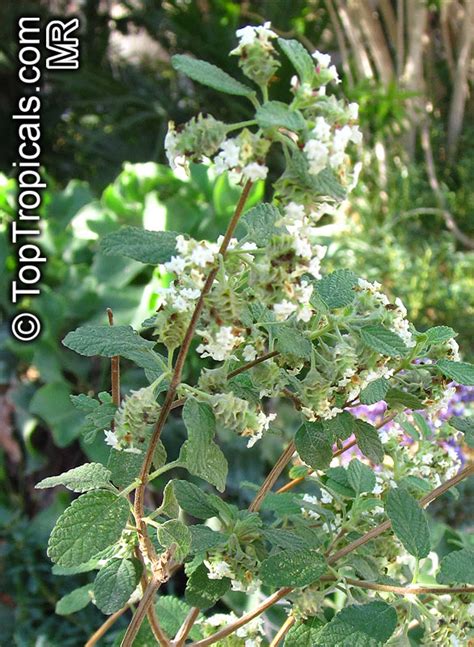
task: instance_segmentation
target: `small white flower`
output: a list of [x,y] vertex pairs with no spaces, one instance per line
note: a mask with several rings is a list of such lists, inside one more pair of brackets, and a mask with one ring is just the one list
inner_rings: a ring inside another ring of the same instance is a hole
[[356,102],[353,102],[348,104],[348,113],[349,119],[354,120],[358,120],[359,106]]
[[263,165],[254,162],[245,166],[242,171],[244,176],[250,181],[254,182],[258,180],[265,180],[267,176],[269,170],[267,166]]
[[333,497],[328,491],[324,490],[322,490],[321,497],[321,502],[324,504],[328,504],[332,503],[333,499]]
[[310,173],[316,175],[325,168],[328,162],[329,150],[327,145],[315,139],[310,139],[305,145],[303,150],[309,161],[309,169]]
[[318,140],[325,141],[329,141],[331,134],[331,127],[324,117],[317,117],[315,122],[315,126],[312,131],[312,132]]
[[172,256],[170,260],[164,264],[166,271],[175,273],[175,274],[179,275],[184,271],[186,264],[185,259],[180,256]]
[[250,362],[254,360],[257,356],[257,352],[255,348],[251,345],[246,345],[243,350],[243,358],[246,362]]
[[294,304],[287,300],[283,300],[282,302],[273,305],[273,309],[275,313],[277,321],[284,321],[292,314],[297,310],[297,305]]
[[110,430],[106,430],[104,431],[105,439],[105,443],[115,449],[120,449],[119,446],[119,442],[117,437],[115,433]]
[[321,68],[325,69],[329,67],[331,60],[331,56],[328,54],[321,53],[320,51],[316,50],[312,55],[312,56],[317,62]]
[[228,563],[224,561],[217,561],[211,562],[207,560],[204,560],[204,564],[208,570],[208,575],[209,579],[220,580],[226,577],[231,578],[235,577]]

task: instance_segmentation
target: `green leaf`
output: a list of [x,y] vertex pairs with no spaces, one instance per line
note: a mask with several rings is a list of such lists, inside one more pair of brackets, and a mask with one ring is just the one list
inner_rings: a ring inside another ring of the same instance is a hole
[[87,561],[112,544],[119,540],[129,517],[129,504],[125,498],[117,496],[111,492],[99,490],[86,493],[74,500],[59,518],[51,534],[48,545],[48,555],[53,562],[63,566],[75,566]]
[[[168,596],[160,595],[155,606],[156,612],[162,627],[168,637],[174,637],[190,611],[190,607],[182,600],[173,596]],[[189,635],[191,639],[196,640],[202,637],[199,630],[198,626],[194,625]]]
[[360,400],[362,404],[369,405],[373,404],[382,400],[384,400],[386,394],[390,387],[389,381],[384,378],[378,378],[367,385],[360,393]]
[[105,357],[111,357],[119,355],[135,362],[136,356],[145,350],[151,350],[156,343],[152,341],[148,341],[143,338],[130,326],[105,326],[95,325],[80,327],[67,334],[63,341],[63,345],[81,355],[88,356],[88,357],[97,355]]
[[454,416],[448,420],[449,425],[460,431],[464,434],[466,444],[470,447],[474,447],[474,418],[462,418]]
[[92,601],[91,590],[91,585],[86,585],[76,589],[62,597],[56,604],[55,609],[56,614],[61,615],[68,615],[76,612],[86,607]]
[[271,586],[282,587],[302,587],[311,584],[320,578],[327,571],[327,565],[323,556],[318,550],[312,549],[287,549],[271,555],[261,563],[260,576],[264,584]]
[[319,631],[324,624],[322,620],[316,617],[312,617],[303,622],[299,621],[292,627],[285,638],[284,647],[314,647],[317,636]]
[[423,333],[427,338],[427,343],[437,345],[449,340],[450,339],[455,337],[457,333],[451,328],[447,326],[438,326],[430,328]]
[[108,460],[107,467],[111,473],[111,480],[118,488],[127,488],[132,482],[138,478],[143,461],[143,455],[136,453],[122,451],[111,449]]
[[99,400],[93,398],[84,394],[70,396],[72,404],[77,408],[87,413],[81,432],[86,443],[93,442],[97,434],[109,428],[116,412],[117,408],[113,402],[110,394],[106,392],[102,392],[98,394]]
[[186,586],[185,597],[187,603],[194,607],[201,609],[206,609],[214,605],[230,588],[231,582],[227,577],[220,580],[209,580],[207,568],[202,564],[194,570],[189,579]]
[[351,498],[355,497],[355,493],[349,483],[347,471],[341,466],[333,468],[326,471],[327,479],[325,483],[326,487],[340,495]]
[[273,546],[284,549],[291,549],[300,548],[302,549],[310,547],[306,540],[295,532],[287,529],[277,528],[268,528],[262,531],[264,536]]
[[390,388],[387,392],[385,398],[384,398],[390,408],[406,409],[417,410],[426,408],[422,401],[414,395],[396,388]]
[[295,150],[292,153],[291,159],[284,174],[283,173],[282,179],[301,185],[316,195],[323,197],[330,197],[338,201],[343,200],[348,193],[340,183],[332,170],[328,168],[324,169],[316,176],[309,173],[308,163],[303,153]]
[[205,61],[199,60],[186,55],[174,55],[171,60],[173,68],[184,74],[193,80],[217,90],[231,95],[250,96],[255,93],[253,89],[236,80],[219,68]]
[[168,262],[176,250],[176,239],[177,233],[169,231],[149,231],[138,227],[126,226],[114,232],[107,234],[101,239],[100,248],[105,255],[124,256],[131,258],[142,263],[156,265]]
[[347,439],[354,433],[355,429],[356,419],[348,411],[344,411],[338,414],[333,418],[322,423],[324,428],[337,439],[342,441]]
[[113,559],[104,566],[98,573],[94,582],[94,594],[97,607],[105,614],[109,615],[121,609],[128,601],[139,583],[141,572],[141,568],[139,562],[126,559]]
[[246,227],[249,239],[260,247],[266,246],[270,240],[278,231],[278,229],[275,224],[281,217],[279,210],[274,206],[268,203],[262,203],[251,209],[242,216],[241,221]]
[[439,360],[436,364],[436,366],[443,375],[451,379],[459,384],[470,386],[474,386],[474,365],[470,363],[447,360]]
[[298,430],[295,436],[295,442],[296,448],[301,459],[308,465],[314,469],[326,469],[329,465],[333,457],[332,446],[333,437],[324,429],[324,427],[320,422],[304,423]]
[[364,492],[371,492],[376,484],[376,480],[375,475],[372,469],[357,459],[353,459],[349,464],[347,470],[349,484],[353,488],[357,495],[359,495]]
[[321,629],[313,643],[313,647],[379,647],[387,642],[395,630],[397,623],[397,615],[395,609],[382,601],[375,601],[360,605],[352,605],[348,606],[335,615],[330,622]]
[[227,461],[222,451],[213,440],[215,433],[215,418],[211,408],[207,404],[199,403],[195,398],[188,398],[183,408],[183,418],[188,434],[188,440],[182,445],[180,453],[179,460],[188,470],[192,474],[200,477],[213,485],[221,492],[225,489],[228,467]]
[[380,325],[372,325],[361,328],[360,333],[362,340],[367,347],[381,354],[393,357],[398,357],[403,356],[407,353],[408,349],[400,336]]
[[357,284],[357,277],[350,269],[339,269],[327,275],[320,280],[316,282],[316,291],[329,309],[341,308],[350,304],[355,299],[355,293],[353,289]]
[[474,584],[474,548],[462,548],[464,549],[452,551],[441,560],[440,569],[437,575],[437,582],[441,584]]
[[179,505],[175,495],[174,486],[175,481],[171,479],[166,485],[163,492],[163,499],[161,505],[159,509],[160,513],[171,518],[177,518],[179,514]]
[[370,424],[357,418],[354,431],[359,449],[370,460],[375,463],[382,463],[384,458],[385,453],[377,430]]
[[264,129],[269,128],[277,128],[282,127],[297,132],[304,129],[306,124],[303,116],[298,110],[290,110],[287,104],[277,101],[269,101],[258,107],[256,114],[256,119],[259,126]]
[[197,518],[204,519],[210,518],[216,516],[217,512],[210,501],[210,497],[197,486],[186,481],[176,479],[173,483],[174,492],[179,505],[184,511]]
[[431,438],[432,432],[425,418],[419,413],[413,411],[412,415],[413,419],[423,438],[426,439]]
[[174,544],[176,547],[173,556],[176,561],[182,562],[188,554],[191,547],[192,536],[188,527],[182,522],[177,519],[173,519],[166,522],[157,529],[157,534],[158,540],[162,547],[166,549],[170,548]]
[[303,333],[293,326],[289,325],[270,325],[267,327],[271,329],[273,335],[276,340],[276,348],[281,354],[286,355],[293,356],[299,359],[310,359],[312,351],[312,343]]
[[84,492],[103,487],[109,484],[111,473],[108,469],[101,464],[97,463],[87,463],[56,476],[46,478],[39,482],[35,487],[38,489],[43,489],[62,485],[74,492]]
[[299,41],[292,39],[288,39],[278,38],[278,43],[283,51],[290,61],[295,69],[302,83],[309,83],[313,80],[315,73],[315,62],[305,48]]
[[268,493],[263,502],[262,506],[262,510],[270,510],[282,517],[301,513],[301,505],[299,502],[300,496],[289,492],[285,492],[283,493]]
[[207,526],[198,524],[189,527],[192,539],[191,546],[191,553],[200,553],[208,551],[223,545],[227,542],[228,538],[225,534],[213,530]]
[[393,530],[395,534],[409,553],[419,559],[423,558],[427,556],[431,548],[429,531],[427,521],[424,512],[414,497],[407,490],[400,488],[389,491],[385,506],[386,512],[391,521]]

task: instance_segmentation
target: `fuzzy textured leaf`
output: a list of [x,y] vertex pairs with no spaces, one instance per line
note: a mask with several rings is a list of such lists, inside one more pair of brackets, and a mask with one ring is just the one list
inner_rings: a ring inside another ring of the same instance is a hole
[[333,457],[332,446],[332,436],[326,431],[321,423],[317,422],[313,423],[304,423],[298,430],[295,436],[295,442],[296,448],[301,459],[308,465],[314,469],[326,469],[329,465]]
[[101,251],[106,255],[125,256],[145,264],[150,264],[155,265],[167,262],[176,251],[176,239],[177,233],[169,231],[151,231],[136,227],[127,226],[108,234],[103,237],[100,244]]
[[162,547],[166,549],[171,547],[174,544],[176,548],[173,556],[176,561],[182,562],[188,554],[191,548],[192,536],[190,530],[184,523],[177,519],[173,519],[166,522],[157,529],[157,534],[158,540]]
[[191,575],[187,583],[185,594],[186,601],[192,606],[202,609],[206,609],[212,606],[229,590],[231,583],[227,577],[220,580],[215,580],[209,579],[207,569],[202,563]]
[[118,541],[127,522],[129,514],[129,506],[127,500],[108,491],[99,490],[88,492],[81,496],[70,505],[59,518],[51,534],[48,545],[48,555],[53,562],[63,566],[74,566],[84,563],[112,544]]
[[[162,627],[168,637],[174,637],[190,611],[190,607],[182,600],[173,596],[168,596],[160,595],[155,605],[156,612]],[[194,625],[189,635],[191,639],[198,640],[201,636],[198,626]]]
[[369,383],[360,393],[360,400],[362,404],[369,405],[374,404],[384,399],[390,387],[389,381],[382,377],[375,380]]
[[246,227],[249,239],[260,247],[267,245],[271,238],[278,230],[275,224],[281,217],[279,210],[274,206],[268,203],[262,203],[251,209],[242,216],[241,221]]
[[154,342],[145,340],[130,326],[105,326],[95,325],[80,327],[67,334],[63,341],[63,345],[81,355],[90,357],[97,355],[105,357],[111,357],[119,355],[135,362],[136,354],[144,350],[151,350],[155,344]]
[[89,584],[72,591],[64,596],[56,603],[55,610],[56,614],[61,615],[68,615],[76,612],[86,607],[92,601],[91,591],[92,587]]
[[329,309],[334,309],[344,307],[350,304],[355,299],[355,293],[353,289],[357,284],[357,277],[350,269],[339,269],[327,275],[316,282],[316,289],[319,295]]
[[204,525],[198,524],[189,527],[192,539],[191,546],[191,553],[201,553],[218,547],[224,545],[227,541],[227,536],[221,532],[215,531]]
[[105,565],[98,573],[94,582],[94,596],[97,607],[105,614],[109,615],[121,609],[127,602],[137,586],[140,578],[140,566],[138,562],[127,559],[114,559]]
[[180,507],[186,512],[197,518],[204,519],[210,518],[216,516],[217,512],[210,502],[210,497],[197,486],[186,481],[176,479],[173,483],[173,487],[176,498]]
[[282,127],[292,131],[299,131],[305,128],[305,121],[303,115],[298,111],[290,110],[287,104],[277,101],[269,101],[258,108],[256,112],[256,118],[258,125],[262,128]]
[[474,447],[474,418],[462,418],[454,416],[449,419],[449,424],[457,430],[463,433],[466,444],[470,447]]
[[474,364],[463,362],[459,362],[448,360],[439,360],[436,365],[443,375],[451,379],[459,384],[470,386],[474,386]]
[[437,581],[441,584],[474,584],[474,548],[462,548],[464,549],[454,551],[445,556],[441,561],[439,572],[437,576]]
[[391,521],[393,531],[408,552],[419,559],[426,557],[431,549],[429,530],[425,514],[415,498],[406,490],[400,488],[389,491],[385,506],[386,512]]
[[372,469],[357,459],[352,459],[347,468],[348,480],[350,485],[358,495],[364,492],[371,492],[376,484],[376,480],[375,475]]
[[311,357],[312,347],[311,341],[306,337],[296,327],[289,325],[270,326],[273,334],[276,340],[276,350],[285,355],[293,356],[300,359],[308,359]]
[[182,445],[179,460],[186,467],[190,473],[203,479],[215,486],[221,492],[225,489],[228,467],[227,461],[222,451],[216,443],[212,440],[215,434],[215,418],[211,408],[207,404],[199,403],[195,398],[188,398],[183,410],[183,418],[188,434],[188,440]]
[[313,79],[315,71],[315,62],[304,46],[299,41],[292,39],[288,39],[278,38],[277,42],[292,64],[296,71],[302,83],[310,83]]
[[390,357],[402,357],[407,353],[408,349],[400,336],[380,325],[372,325],[361,328],[360,333],[362,340],[366,346],[377,352]]
[[262,562],[260,572],[260,577],[264,583],[270,586],[283,587],[300,587],[308,585],[316,581],[322,575],[326,572],[327,568],[326,562],[322,554],[318,550],[312,549],[287,549],[271,555]]
[[414,395],[397,388],[390,388],[387,392],[384,399],[391,408],[418,410],[426,408],[422,401]]
[[290,630],[285,638],[284,647],[313,647],[319,631],[324,625],[323,621],[316,617],[312,617],[303,622],[297,622]]
[[87,463],[56,476],[46,478],[39,482],[35,487],[38,489],[43,489],[62,485],[74,492],[84,492],[105,486],[109,483],[111,476],[111,472],[100,463]]
[[427,337],[427,343],[434,344],[440,344],[451,339],[455,337],[457,333],[451,328],[447,326],[435,326],[425,331],[424,333]]
[[395,609],[382,601],[376,601],[361,605],[350,605],[343,609],[326,625],[320,630],[313,643],[313,647],[379,647],[387,642],[395,630],[397,623],[397,615]]
[[234,78],[216,66],[205,61],[199,60],[186,55],[174,55],[171,60],[174,69],[184,74],[195,81],[219,91],[229,94],[243,96],[251,96],[255,91]]
[[370,460],[375,463],[382,463],[383,461],[385,452],[377,430],[371,424],[359,419],[356,422],[354,431],[359,449]]

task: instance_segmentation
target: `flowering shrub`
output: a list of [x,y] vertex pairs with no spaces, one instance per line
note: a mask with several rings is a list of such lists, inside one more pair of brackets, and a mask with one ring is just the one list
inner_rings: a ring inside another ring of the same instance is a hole
[[[400,298],[392,303],[379,286],[343,268],[326,274],[324,267],[325,248],[318,243],[320,219],[333,217],[357,180],[358,166],[351,161],[361,141],[355,104],[347,105],[325,90],[339,80],[328,56],[316,51],[312,56],[296,41],[277,38],[269,24],[238,30],[239,44],[233,51],[245,76],[257,85],[260,93],[210,64],[184,56],[174,56],[174,67],[195,80],[226,93],[247,97],[255,113],[247,121],[225,125],[210,115],[199,115],[180,128],[171,123],[165,144],[172,168],[186,168],[189,161],[210,163],[244,187],[228,228],[216,243],[194,240],[178,233],[127,228],[104,237],[102,251],[161,266],[170,279],[168,287],[160,289],[158,311],[143,324],[152,341],[126,326],[88,326],[68,333],[63,344],[83,355],[112,357],[112,394],[72,396],[75,404],[85,415],[84,430],[90,440],[100,433],[111,450],[107,466],[92,462],[41,482],[38,487],[64,486],[81,494],[60,517],[50,537],[48,554],[60,574],[98,570],[93,583],[72,592],[58,603],[58,613],[71,613],[92,602],[107,615],[120,614],[139,603],[120,645],[212,645],[252,647],[259,645],[307,645],[458,644],[470,637],[468,594],[474,591],[473,548],[462,545],[439,559],[423,508],[473,472],[472,464],[462,468],[453,442],[473,443],[473,424],[470,415],[448,417],[444,408],[459,384],[474,385],[474,366],[461,361],[453,329],[441,325],[420,333],[410,322]],[[228,465],[224,442],[232,432],[251,448],[266,434],[281,435],[283,427],[296,431],[248,509],[240,509],[204,486],[204,482],[225,493]],[[274,184],[273,201],[245,210],[251,183],[267,177],[266,155],[272,146],[280,147],[287,166]],[[295,68],[288,105],[268,98],[278,68],[280,49]],[[149,385],[120,397],[119,355],[145,370]],[[168,461],[166,447],[169,413],[180,407],[187,435],[176,460]],[[185,601],[155,593],[183,566],[187,578]],[[148,484],[172,470],[179,476],[166,482],[158,508],[145,496]],[[182,380],[186,359],[191,352],[207,360],[194,385]],[[250,595],[246,614],[211,612],[220,599],[232,609],[233,596]],[[264,619],[277,602],[285,613],[280,630]],[[270,491],[290,463],[289,481],[276,492]],[[363,416],[374,407],[380,419],[374,424]],[[87,644],[92,646],[110,625],[108,621]]]

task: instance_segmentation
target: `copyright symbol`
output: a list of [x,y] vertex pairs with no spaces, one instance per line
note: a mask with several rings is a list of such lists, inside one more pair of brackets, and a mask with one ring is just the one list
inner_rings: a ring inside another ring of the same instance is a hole
[[32,313],[24,312],[15,316],[11,323],[11,331],[13,336],[18,340],[22,342],[29,342],[34,340],[39,336],[42,327],[39,318]]

